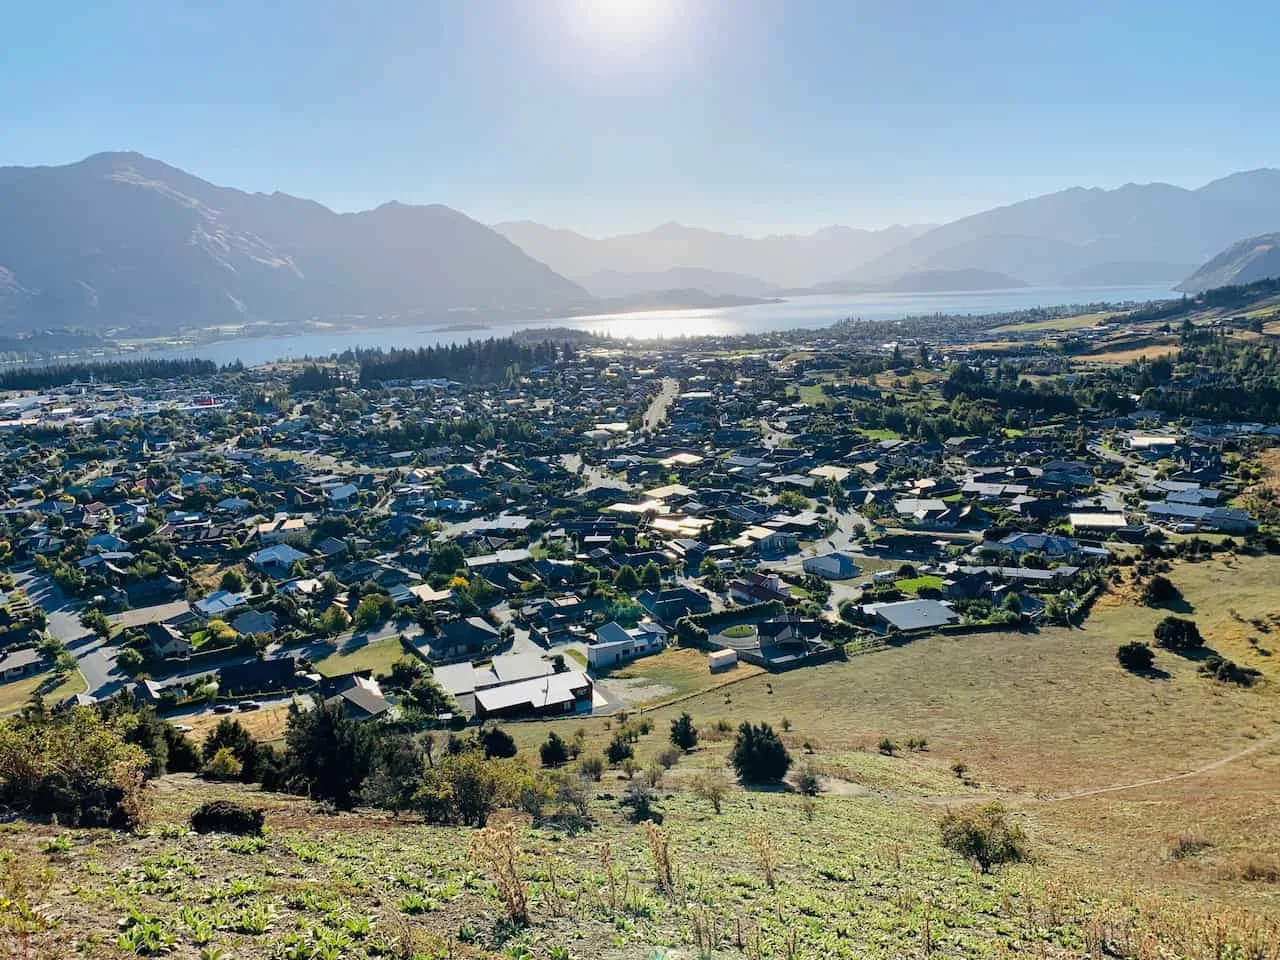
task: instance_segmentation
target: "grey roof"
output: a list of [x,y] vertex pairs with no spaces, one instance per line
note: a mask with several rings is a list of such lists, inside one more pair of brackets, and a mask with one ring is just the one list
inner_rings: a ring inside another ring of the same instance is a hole
[[590,686],[590,681],[582,671],[566,671],[566,672],[495,687],[474,693],[476,704],[488,712],[511,709],[526,708],[533,710],[573,702],[576,698],[574,691]]
[[897,602],[868,604],[863,607],[864,611],[873,615],[877,615],[899,631],[906,632],[935,628],[958,621],[959,617],[951,608],[935,600],[918,599]]

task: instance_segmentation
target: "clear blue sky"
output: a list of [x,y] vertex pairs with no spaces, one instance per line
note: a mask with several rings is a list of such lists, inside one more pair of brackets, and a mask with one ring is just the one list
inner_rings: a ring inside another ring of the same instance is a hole
[[645,228],[670,219],[750,233],[807,229],[834,222],[863,226],[943,220],[1062,187],[1162,180],[1193,187],[1236,170],[1280,165],[1279,19],[1274,0],[1232,2],[921,0],[270,0],[183,3],[179,0],[39,0],[9,5],[0,42],[0,165],[68,162],[105,149],[136,149],[228,186],[305,195],[346,211],[392,200],[447,203],[485,221],[530,218],[595,233]]

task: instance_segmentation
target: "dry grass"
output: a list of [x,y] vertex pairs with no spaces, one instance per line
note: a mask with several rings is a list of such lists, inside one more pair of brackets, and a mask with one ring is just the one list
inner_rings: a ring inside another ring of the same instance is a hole
[[1172,354],[1177,352],[1179,345],[1176,339],[1171,339],[1158,343],[1151,343],[1136,347],[1106,350],[1079,356],[1073,359],[1078,363],[1122,364],[1141,359],[1148,359]]
[[191,726],[192,732],[188,735],[199,745],[205,738],[217,725],[222,719],[234,719],[258,740],[269,743],[278,743],[283,741],[290,709],[288,704],[280,704],[248,712],[220,715],[207,712],[181,721]]
[[1037,331],[1071,330],[1092,327],[1117,315],[1112,312],[1105,311],[1051,319],[1026,323],[1015,323],[992,328],[993,333],[1019,333]]
[[609,690],[618,692],[624,699],[636,706],[652,706],[700,692],[711,691],[763,673],[761,668],[742,662],[732,669],[714,673],[709,670],[706,654],[696,649],[684,648],[673,648],[656,655],[639,659],[600,676],[603,683]]

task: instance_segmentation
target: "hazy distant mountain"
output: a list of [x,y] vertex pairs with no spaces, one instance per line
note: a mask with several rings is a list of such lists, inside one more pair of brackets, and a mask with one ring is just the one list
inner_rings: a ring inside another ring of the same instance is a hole
[[1067,286],[1106,286],[1143,283],[1173,282],[1187,275],[1195,269],[1195,264],[1150,261],[1120,261],[1103,263],[1087,267],[1063,278],[1061,282]]
[[602,298],[623,298],[657,291],[695,289],[713,296],[733,295],[749,297],[769,296],[779,289],[777,285],[743,274],[716,271],[690,267],[676,267],[664,271],[627,273],[611,270],[603,270],[578,279],[579,284],[594,296]]
[[1024,282],[1005,274],[987,271],[962,269],[958,270],[932,270],[911,272],[889,281],[873,283],[868,282],[836,281],[816,285],[803,291],[782,291],[796,295],[803,293],[828,294],[889,293],[929,293],[1015,289],[1028,286]]
[[99,154],[66,167],[0,168],[0,315],[8,325],[143,326],[172,331],[190,325],[358,314],[411,314],[469,307],[521,311],[563,307],[589,298],[584,290],[533,259],[492,230],[447,207],[388,204],[367,212],[340,215],[314,202],[279,194],[251,194],[214,185],[138,153]]
[[843,275],[847,280],[882,281],[920,270],[978,269],[1004,273],[1032,283],[1060,283],[1107,265],[1131,264],[1133,273],[1107,268],[1108,282],[1136,282],[1146,279],[1136,267],[1141,263],[1186,264],[1202,263],[1233,240],[1275,229],[1280,223],[1280,170],[1266,169],[1232,175],[1192,191],[1167,184],[1129,185],[1113,190],[1074,188],[980,213],[936,228]]
[[1222,286],[1247,284],[1264,279],[1280,277],[1280,233],[1270,233],[1243,240],[1233,244],[1211,260],[1177,286],[1178,290],[1190,293],[1197,293]]
[[848,273],[851,269],[881,255],[928,230],[928,226],[896,226],[875,232],[834,225],[806,235],[777,235],[754,239],[669,222],[650,231],[594,239],[568,230],[553,228],[527,221],[500,223],[494,228],[535,258],[587,287],[592,276],[607,271],[630,274],[659,273],[679,268],[745,275],[781,287],[805,287]]

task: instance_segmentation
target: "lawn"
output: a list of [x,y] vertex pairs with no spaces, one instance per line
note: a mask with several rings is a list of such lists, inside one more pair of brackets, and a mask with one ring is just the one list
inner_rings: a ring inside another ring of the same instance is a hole
[[176,721],[192,727],[192,731],[189,735],[197,745],[201,744],[210,732],[224,719],[231,719],[237,722],[256,738],[263,742],[279,745],[283,743],[290,709],[290,705],[286,703],[265,707],[258,710],[221,715],[208,711],[192,717],[180,718]]
[[394,635],[383,639],[357,646],[349,646],[318,661],[315,665],[317,671],[326,677],[360,671],[372,670],[375,675],[389,673],[392,665],[401,657],[407,654],[398,637]]
[[51,671],[42,673],[0,684],[0,716],[11,714],[21,709],[35,692],[41,691],[47,704],[51,706],[86,689],[85,681],[78,671],[72,671],[59,683]]
[[941,590],[943,583],[941,576],[929,575],[923,575],[915,577],[897,580],[894,585],[898,589],[906,593],[916,595],[923,588]]

